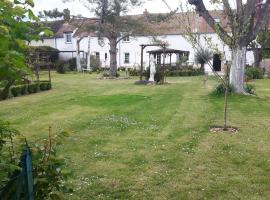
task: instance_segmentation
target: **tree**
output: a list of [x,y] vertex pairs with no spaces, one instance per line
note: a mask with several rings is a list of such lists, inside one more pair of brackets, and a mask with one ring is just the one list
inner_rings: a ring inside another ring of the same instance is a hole
[[241,0],[236,0],[236,9],[233,9],[229,2],[229,0],[215,1],[223,5],[224,13],[228,20],[228,25],[231,30],[227,30],[223,27],[217,22],[215,20],[213,16],[211,16],[204,3],[203,0],[187,0],[190,4],[195,6],[197,12],[208,24],[218,35],[224,43],[230,47],[232,51],[232,64],[230,72],[230,83],[234,88],[237,93],[245,93],[244,86],[244,79],[246,60],[246,54],[247,46],[255,39],[258,34],[266,25],[269,19],[270,13],[270,0],[267,0],[263,5],[262,0],[247,0],[245,3]]
[[51,33],[46,29],[44,30],[38,22],[38,18],[34,15],[31,9],[34,5],[33,0],[17,0],[13,3],[10,0],[0,1],[0,67],[0,80],[3,86],[4,87],[0,93],[0,99],[5,99],[8,97],[9,89],[14,83],[17,80],[21,79],[21,77],[30,72],[26,63],[25,54],[25,49],[27,48],[26,41],[38,40],[39,38],[38,34],[42,31],[47,34]]
[[97,16],[100,20],[98,26],[98,33],[99,37],[103,37],[109,39],[110,51],[110,76],[116,77],[117,73],[117,45],[120,41],[136,32],[137,30],[141,29],[141,25],[138,20],[135,19],[130,16],[126,16],[126,15],[130,9],[139,6],[142,2],[139,0],[86,0],[90,4],[96,4],[95,12]]
[[270,46],[270,32],[268,29],[268,27],[265,27],[258,35],[256,39],[250,45],[251,48],[253,52],[254,56],[254,67],[259,67],[262,60],[263,59],[265,59],[270,58],[270,50],[269,52]]
[[204,72],[205,70],[204,65],[210,61],[213,57],[213,52],[211,50],[203,48],[204,49],[197,50],[195,54],[195,61],[196,63],[201,65],[201,68]]
[[60,11],[56,8],[52,10],[46,10],[40,11],[38,17],[41,18],[45,18],[45,19],[49,18],[54,20],[57,19],[63,19],[65,22],[69,22],[71,18],[70,11],[68,8],[64,9],[62,12]]

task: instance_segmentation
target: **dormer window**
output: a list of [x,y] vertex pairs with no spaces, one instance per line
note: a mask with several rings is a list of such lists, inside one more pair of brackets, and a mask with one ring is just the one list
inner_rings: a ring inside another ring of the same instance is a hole
[[70,32],[64,34],[65,39],[65,43],[70,44],[72,43],[72,33]]
[[221,22],[219,17],[214,17],[214,19],[216,23],[220,23]]
[[130,38],[128,34],[124,39],[123,37],[123,42],[129,42],[130,40]]

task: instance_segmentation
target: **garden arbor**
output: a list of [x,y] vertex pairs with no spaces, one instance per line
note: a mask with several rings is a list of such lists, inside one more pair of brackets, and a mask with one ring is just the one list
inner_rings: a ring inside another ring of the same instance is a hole
[[[144,62],[143,56],[143,52],[146,47],[155,46],[161,47],[161,49],[160,49],[148,51],[146,52],[149,53],[149,59],[151,55],[153,55],[158,58],[160,58],[161,59],[157,59],[157,64],[162,65],[162,74],[163,78],[162,79],[162,83],[164,83],[165,65],[165,59],[167,55],[170,57],[170,61],[169,65],[171,68],[172,62],[172,55],[174,54],[178,56],[178,58],[180,58],[184,56],[189,57],[189,51],[185,51],[174,49],[172,49],[166,48],[167,44],[163,43],[159,43],[157,44],[144,44],[140,45],[141,47],[141,62],[140,75],[140,79],[142,82],[143,70],[143,60]],[[161,54],[162,56],[162,61],[161,58]]]
[[[185,51],[174,49],[165,48],[165,52],[164,49],[160,49],[147,51],[148,54],[149,52],[149,58],[152,54],[155,57],[161,57],[162,54],[165,54],[165,59],[168,55],[170,59],[169,60],[169,65],[171,68],[172,64],[172,55],[174,54],[176,55],[178,59],[185,57],[188,59],[189,55],[189,51]],[[157,63],[157,64],[161,64],[160,60],[158,58]]]

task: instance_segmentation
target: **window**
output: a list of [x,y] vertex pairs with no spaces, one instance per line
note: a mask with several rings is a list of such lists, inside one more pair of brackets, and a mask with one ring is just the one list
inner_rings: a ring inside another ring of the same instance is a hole
[[72,33],[71,32],[69,33],[65,33],[65,42],[68,43],[72,43]]
[[100,60],[100,54],[101,53],[97,52],[94,54],[96,55],[96,59],[99,60]]
[[128,34],[123,40],[123,42],[129,42],[130,40],[130,38]]
[[124,62],[125,64],[129,64],[130,62],[130,53],[125,53],[124,56]]
[[105,53],[105,60],[107,60],[108,56],[107,57],[107,53]]
[[216,23],[220,23],[221,22],[219,17],[214,17],[214,19]]
[[157,54],[157,64],[159,64],[160,66],[161,62],[161,54]]

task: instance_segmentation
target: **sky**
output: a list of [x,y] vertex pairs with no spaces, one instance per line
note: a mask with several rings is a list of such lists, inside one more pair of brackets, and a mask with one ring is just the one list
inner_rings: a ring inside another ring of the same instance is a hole
[[[61,11],[65,8],[69,8],[69,11],[70,9],[72,15],[76,15],[81,14],[82,16],[89,17],[93,17],[93,13],[92,13],[83,5],[82,0],[73,0],[73,2],[67,3],[63,3],[63,1],[61,0],[34,0],[35,4],[34,11],[38,15],[38,11],[47,10],[51,10],[55,8],[57,8]],[[147,9],[150,13],[154,13],[167,12],[169,11],[167,7],[165,5],[162,0],[143,0],[146,2],[140,7],[132,10],[129,14],[142,14],[145,9]],[[167,0],[167,2],[172,8],[176,8],[181,3],[178,3],[182,0]]]

